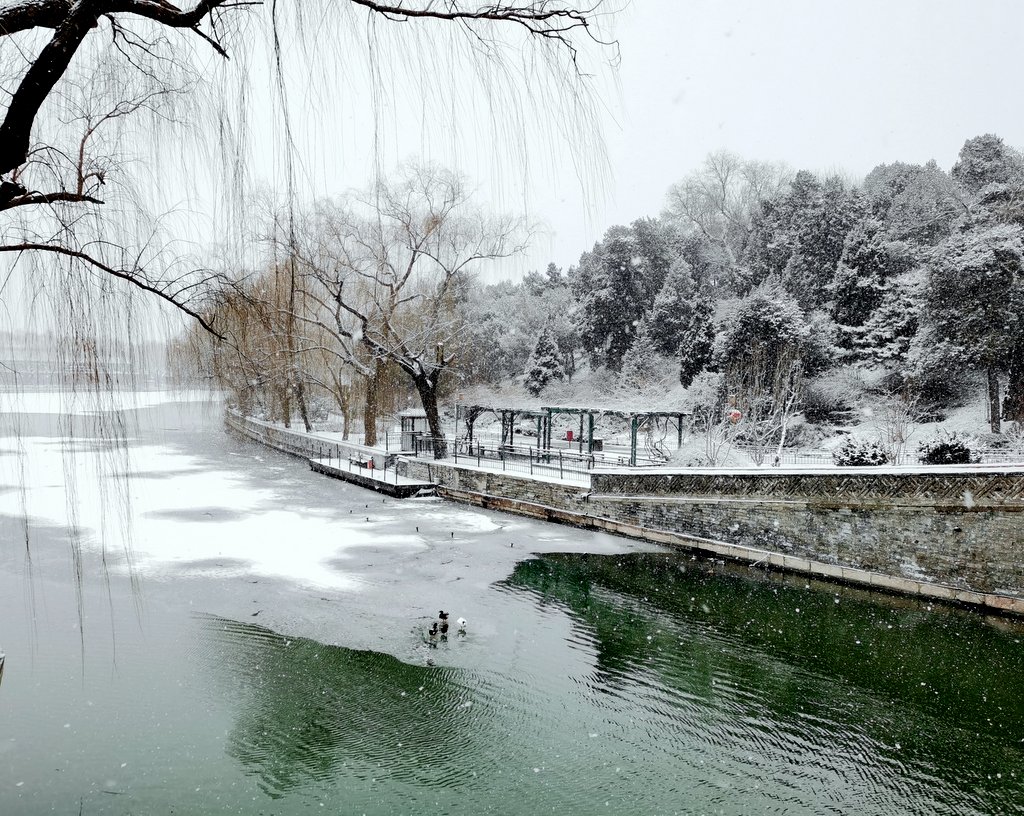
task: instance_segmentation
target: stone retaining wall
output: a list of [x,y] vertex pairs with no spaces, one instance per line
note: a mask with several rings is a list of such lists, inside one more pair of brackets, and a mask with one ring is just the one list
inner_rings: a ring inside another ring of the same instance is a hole
[[470,503],[611,532],[885,590],[961,602],[1024,614],[1024,471],[1018,468],[952,469],[785,473],[773,471],[731,473],[690,471],[682,473],[622,471],[594,473],[592,490],[533,480],[528,477],[409,459],[404,466],[410,475],[438,483],[441,495]]

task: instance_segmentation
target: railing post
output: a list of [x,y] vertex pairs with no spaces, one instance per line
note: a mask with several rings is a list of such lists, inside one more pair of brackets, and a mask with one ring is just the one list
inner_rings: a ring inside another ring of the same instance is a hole
[[529,467],[529,471],[531,476],[533,475],[533,465],[532,448],[528,448]]
[[558,452],[559,462],[559,469],[560,479],[564,478],[562,452],[560,448]]

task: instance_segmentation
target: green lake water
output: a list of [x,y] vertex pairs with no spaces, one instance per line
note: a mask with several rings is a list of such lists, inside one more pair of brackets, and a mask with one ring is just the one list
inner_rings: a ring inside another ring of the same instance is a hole
[[[80,456],[146,449],[131,478],[153,490],[113,526],[137,529],[131,568],[101,546],[102,531],[68,530],[66,517],[38,512],[9,474],[0,491],[9,500],[0,518],[0,646],[8,655],[0,690],[0,814],[62,814],[1003,814],[1024,813],[1024,627],[1020,623],[701,560],[602,536],[430,501],[390,502],[312,474],[301,463],[224,435],[214,410],[138,410],[124,443],[85,445]],[[267,567],[219,552],[184,563],[154,557],[148,539],[160,535],[183,546],[209,524],[226,541],[278,516],[298,537],[276,535],[281,549],[299,558],[304,538],[325,535],[356,543],[325,557],[336,583],[283,576],[289,563]],[[30,442],[3,439],[1,459],[40,454],[63,431],[41,417],[24,417],[19,431]],[[471,620],[466,634],[428,648],[421,632],[440,604]],[[207,495],[208,504],[188,515],[174,499],[188,478],[211,478],[239,492]],[[55,472],[29,476],[30,493],[64,478]]]

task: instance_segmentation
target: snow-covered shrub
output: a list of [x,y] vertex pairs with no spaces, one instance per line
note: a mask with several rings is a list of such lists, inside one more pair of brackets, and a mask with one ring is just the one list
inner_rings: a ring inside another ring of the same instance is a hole
[[976,449],[976,440],[966,434],[959,432],[941,433],[932,439],[921,442],[918,448],[920,462],[924,464],[936,465],[953,464],[968,464],[980,461],[980,456]]
[[826,436],[821,429],[807,421],[806,417],[797,414],[790,422],[788,426],[784,444],[784,448],[797,449],[808,449],[819,445]]
[[886,449],[878,440],[868,440],[849,436],[832,452],[834,464],[843,467],[858,466],[875,466],[887,464],[889,458]]

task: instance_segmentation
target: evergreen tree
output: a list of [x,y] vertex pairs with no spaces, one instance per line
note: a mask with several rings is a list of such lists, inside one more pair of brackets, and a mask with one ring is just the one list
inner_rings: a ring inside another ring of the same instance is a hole
[[920,305],[919,298],[899,281],[882,287],[881,294],[882,301],[861,326],[851,328],[845,339],[849,339],[856,358],[883,365],[894,365],[904,361],[919,327]]
[[621,373],[622,382],[628,387],[634,389],[641,389],[650,385],[658,379],[659,372],[663,369],[663,360],[659,359],[651,329],[650,322],[645,320],[639,328],[632,344],[623,359]]
[[923,165],[912,165],[901,163],[877,166],[866,178],[863,187],[872,214],[882,222],[890,239],[932,246],[950,236],[955,220],[965,212],[966,205],[953,179],[932,160]]
[[844,241],[853,226],[862,216],[864,206],[858,197],[837,177],[831,177],[822,183],[811,173],[802,170],[794,178],[787,193],[776,200],[763,206],[761,217],[755,220],[747,258],[756,279],[765,280],[771,278],[781,282],[804,309],[812,309],[821,305],[843,251]]
[[714,307],[706,286],[697,284],[687,261],[680,257],[670,268],[663,285],[643,326],[652,352],[679,360],[681,384],[689,385],[695,375],[705,368],[710,360],[714,337],[712,318]]
[[970,230],[954,235],[943,244],[933,257],[926,296],[928,311],[939,339],[955,343],[967,351],[973,364],[987,373],[990,423],[993,432],[999,433],[1001,414],[999,375],[1015,363],[1024,330],[1024,244],[1021,227],[1000,225],[994,227]]
[[[893,300],[894,279],[911,268],[914,261],[912,254],[904,243],[888,241],[884,231],[884,225],[876,219],[870,218],[857,224],[846,237],[842,256],[828,290],[831,297],[829,314],[837,326],[837,344],[851,354],[864,347],[862,341],[868,330],[864,326],[886,300]],[[891,303],[884,315],[873,321],[872,331],[876,331],[897,315],[891,314]],[[916,332],[916,308],[913,312]]]
[[689,265],[684,259],[680,258],[671,267],[648,315],[647,326],[653,347],[658,353],[668,356],[676,354],[684,332],[691,326],[695,308],[699,300],[706,300],[706,295],[698,290]]
[[714,304],[709,300],[701,300],[695,305],[693,319],[682,335],[678,351],[679,365],[679,380],[684,387],[688,387],[697,375],[706,369],[711,361],[714,347],[715,331],[712,319]]
[[993,134],[985,134],[967,140],[961,149],[958,159],[951,172],[952,178],[970,194],[976,194],[989,185],[1019,185],[1024,171],[1024,159],[1019,152],[1006,145],[1001,138]]
[[558,347],[551,331],[546,327],[541,333],[526,369],[524,385],[533,396],[537,396],[549,385],[552,380],[562,380],[566,376],[562,365]]
[[641,219],[629,227],[617,226],[610,228],[592,251],[581,256],[572,283],[573,291],[580,303],[580,334],[583,347],[590,354],[593,365],[603,365],[615,371],[620,370],[623,357],[632,344],[639,323],[650,308],[663,283],[669,267],[679,252],[679,240],[675,228],[651,219]]

